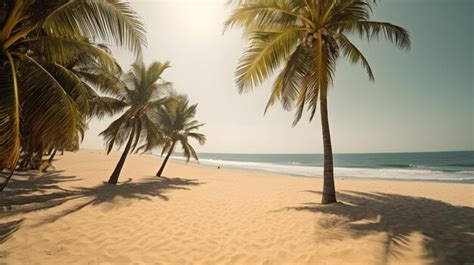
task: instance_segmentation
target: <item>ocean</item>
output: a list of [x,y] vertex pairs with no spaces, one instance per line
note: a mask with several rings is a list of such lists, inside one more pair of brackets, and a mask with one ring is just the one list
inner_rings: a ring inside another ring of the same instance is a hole
[[[474,151],[455,151],[453,152],[431,152],[409,153],[366,153],[344,154],[334,154],[335,179],[346,178],[408,180],[437,181],[474,183]],[[297,176],[316,177],[321,177],[323,172],[323,154],[242,154],[220,153],[198,153],[200,164],[225,168],[235,168],[258,171],[263,171],[286,174]],[[171,158],[178,159],[184,159],[177,154]]]

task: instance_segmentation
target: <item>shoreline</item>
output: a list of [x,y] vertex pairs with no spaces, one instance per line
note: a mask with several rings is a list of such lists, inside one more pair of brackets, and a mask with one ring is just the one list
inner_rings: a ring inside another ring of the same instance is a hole
[[[462,184],[474,184],[474,179],[468,179],[456,180],[448,179],[444,180],[440,179],[422,179],[394,178],[368,177],[338,176],[335,173],[335,180],[373,180],[390,181],[413,182],[443,183]],[[230,170],[243,171],[255,173],[267,173],[271,174],[303,178],[318,179],[322,179],[322,176],[311,176],[300,174],[294,174],[263,169],[253,168],[240,167],[236,166],[219,166],[223,169]],[[184,165],[199,166],[212,168],[216,168],[216,165],[211,165],[203,163],[199,163],[195,161],[191,161],[188,163],[183,159],[178,158],[174,157],[170,157],[170,161],[177,163],[181,163]],[[151,154],[140,154],[145,156],[149,156],[153,158],[161,159],[161,157],[157,155]],[[356,168],[350,169],[376,169],[378,168]],[[237,162],[243,162],[241,161],[234,161]],[[272,164],[275,165],[281,165],[279,164]]]

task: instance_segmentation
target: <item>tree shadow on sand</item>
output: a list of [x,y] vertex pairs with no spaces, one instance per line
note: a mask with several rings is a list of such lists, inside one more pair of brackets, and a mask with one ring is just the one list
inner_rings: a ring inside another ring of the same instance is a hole
[[21,225],[24,219],[18,219],[18,220],[7,222],[0,224],[0,244],[1,244],[7,241],[13,234],[13,233],[17,231]]
[[194,179],[173,178],[161,177],[151,177],[135,182],[130,179],[122,183],[112,185],[105,183],[101,185],[91,188],[80,187],[74,192],[75,194],[67,200],[82,198],[87,198],[84,203],[80,203],[55,215],[51,215],[44,219],[36,225],[40,225],[53,222],[65,216],[73,213],[89,205],[98,205],[106,202],[113,203],[114,199],[118,197],[125,199],[148,200],[152,200],[153,197],[157,197],[163,200],[168,201],[170,198],[163,193],[170,190],[190,190],[185,186],[195,186],[203,184]]
[[[35,225],[40,225],[53,222],[65,216],[75,212],[89,205],[98,205],[107,202],[113,204],[115,198],[120,197],[124,199],[147,200],[152,200],[153,196],[164,200],[170,199],[164,193],[170,190],[188,190],[190,186],[196,186],[202,184],[195,179],[174,178],[160,177],[151,177],[135,181],[131,179],[117,185],[103,184],[93,187],[77,187],[69,189],[64,189],[58,185],[62,182],[68,182],[80,180],[72,176],[63,176],[58,172],[53,172],[38,176],[31,174],[17,175],[0,195],[0,217],[9,217],[55,207],[74,200],[78,202],[60,212],[49,215]],[[11,222],[0,224],[0,240],[6,241],[21,225],[21,221],[17,223]]]
[[30,205],[36,203],[42,203],[54,200],[54,199],[66,197],[72,195],[73,191],[63,188],[59,185],[64,182],[72,182],[82,180],[72,176],[65,176],[61,175],[62,171],[53,171],[55,172],[50,172],[40,175],[34,172],[20,172],[16,173],[4,191],[0,192],[0,216],[7,214],[10,215],[15,212],[11,211],[13,206],[24,205]]
[[[58,185],[64,182],[70,182],[83,180],[76,177],[70,176],[64,176],[60,174],[64,171],[52,171],[45,173],[40,173],[33,171],[25,171],[23,172],[16,172],[8,184],[6,189],[0,193],[0,197],[10,197],[12,196],[29,194],[35,192],[46,192],[50,190],[65,190]],[[0,175],[4,177],[5,173],[1,172]]]
[[[337,234],[330,235],[332,230],[344,229],[352,238],[358,238],[378,232],[384,232],[387,236],[379,264],[387,264],[390,259],[396,260],[402,256],[405,251],[410,251],[409,237],[414,233],[423,235],[422,246],[427,254],[424,258],[431,260],[433,265],[458,264],[474,264],[474,208],[468,207],[456,206],[440,201],[426,198],[406,196],[395,194],[346,191],[338,193],[339,203],[328,205],[322,205],[318,203],[307,203],[299,207],[284,208],[290,210],[307,211],[316,213],[329,214],[331,218],[320,218],[319,224],[328,234],[324,240],[337,239]],[[313,193],[322,194],[315,191],[305,191]]]

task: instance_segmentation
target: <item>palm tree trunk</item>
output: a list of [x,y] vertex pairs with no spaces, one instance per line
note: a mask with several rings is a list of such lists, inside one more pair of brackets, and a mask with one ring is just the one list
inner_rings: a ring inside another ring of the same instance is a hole
[[108,181],[109,184],[115,184],[117,183],[122,169],[128,154],[133,141],[135,130],[134,126],[130,134],[129,139],[120,159],[115,168],[113,172]]
[[323,187],[322,204],[327,204],[331,203],[336,202],[336,197],[334,177],[333,166],[333,158],[328,117],[327,101],[327,97],[321,97],[321,113],[322,131],[323,137],[324,159]]
[[27,165],[28,167],[29,162],[31,159],[32,154],[30,150],[26,150],[24,157],[21,160],[19,164],[19,169],[17,170],[22,171],[27,170]]
[[[7,185],[11,179],[15,171],[15,168],[18,166],[19,162],[18,160],[15,165],[8,176],[8,178],[7,176],[2,184],[0,184],[0,192],[2,192]],[[2,169],[0,171],[3,171],[3,167]]]
[[34,157],[33,164],[34,162],[32,169],[36,170],[40,168],[43,160],[42,160],[44,152],[43,146],[41,142],[38,148],[36,155]]
[[171,146],[171,147],[160,168],[156,175],[157,177],[161,177],[162,173],[169,158],[172,153],[176,142],[174,141]]
[[54,158],[57,151],[57,150],[58,149],[54,148],[53,152],[52,152],[50,157],[48,161],[50,164],[52,163]]
[[9,182],[14,173],[14,170],[11,170],[10,175],[9,173],[8,178],[7,176],[2,184],[0,184],[0,192],[2,192]]

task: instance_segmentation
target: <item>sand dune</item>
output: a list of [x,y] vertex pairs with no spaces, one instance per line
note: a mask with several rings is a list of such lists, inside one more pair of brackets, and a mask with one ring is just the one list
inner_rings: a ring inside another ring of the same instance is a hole
[[165,171],[165,178],[152,177],[162,161],[152,157],[133,155],[128,158],[118,186],[104,184],[118,159],[118,153],[107,156],[101,151],[82,150],[59,157],[55,164],[56,171],[41,175],[26,173],[15,176],[8,188],[0,195],[0,264],[207,264],[211,265],[224,264],[266,265],[281,264],[463,264],[474,263],[474,185],[437,183],[354,180],[337,180],[340,203],[323,206],[319,204],[321,180],[215,168],[171,162]]

